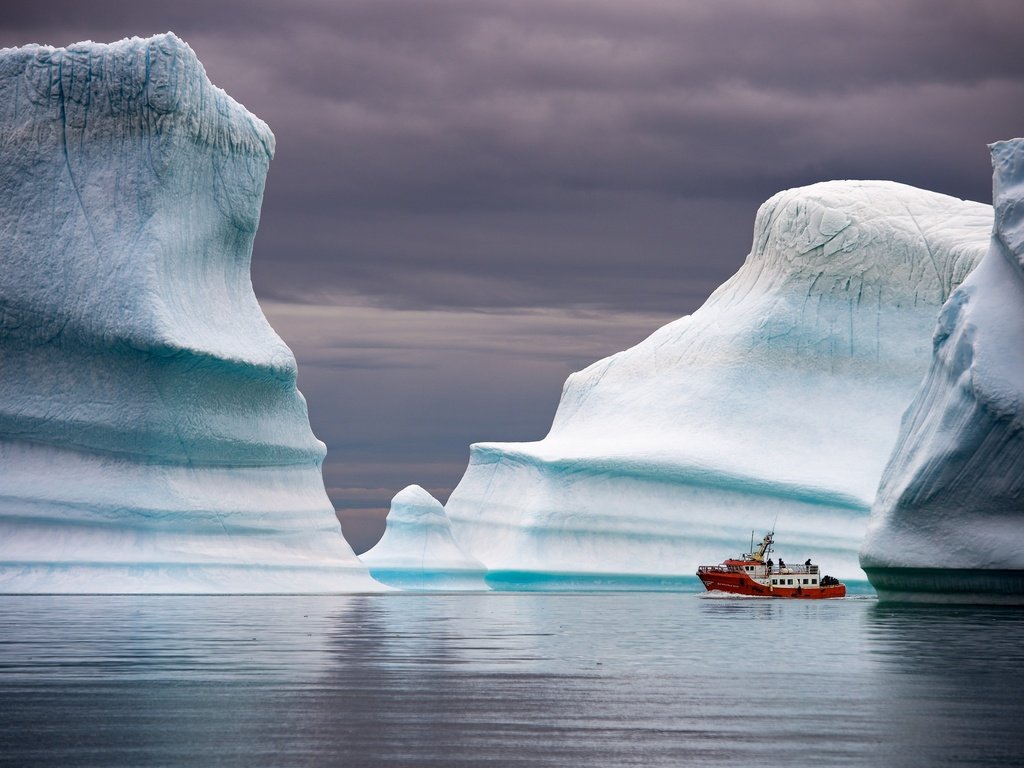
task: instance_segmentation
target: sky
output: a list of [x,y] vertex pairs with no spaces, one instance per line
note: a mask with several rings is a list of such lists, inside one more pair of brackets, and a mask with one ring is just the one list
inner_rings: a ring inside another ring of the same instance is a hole
[[42,3],[0,1],[0,46],[111,41],[173,30],[193,47],[213,82],[269,123],[277,139],[251,264],[254,289],[271,323],[295,352],[313,431],[329,446],[323,477],[346,536],[358,553],[379,538],[391,497],[409,483],[421,484],[444,502],[463,473],[471,442],[536,440],[546,434],[567,374],[637,342],[664,323],[693,311],[744,261],[758,205],[779,190],[830,179],[885,178],[971,200],[991,202],[988,142],[1024,135],[1024,17],[1019,0],[853,0],[841,3],[787,0],[539,0],[532,2],[473,0],[304,0],[299,2],[52,0]]

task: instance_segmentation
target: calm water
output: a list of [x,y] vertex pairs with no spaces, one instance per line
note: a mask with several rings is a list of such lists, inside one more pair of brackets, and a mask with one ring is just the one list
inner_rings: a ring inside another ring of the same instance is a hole
[[867,598],[816,603],[712,599],[690,594],[570,594],[395,595],[334,597],[0,597],[0,764],[117,765],[595,766],[809,765],[908,766],[1022,765],[1024,756],[1024,612],[1018,610],[889,608]]

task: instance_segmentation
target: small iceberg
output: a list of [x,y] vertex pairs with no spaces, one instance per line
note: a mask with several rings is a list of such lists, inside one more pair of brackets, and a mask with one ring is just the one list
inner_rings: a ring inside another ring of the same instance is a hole
[[465,553],[454,538],[449,520],[441,503],[419,485],[409,485],[393,498],[386,522],[386,529],[382,538],[375,546],[359,557],[374,578],[387,585],[410,590],[485,590],[486,567],[479,561]]

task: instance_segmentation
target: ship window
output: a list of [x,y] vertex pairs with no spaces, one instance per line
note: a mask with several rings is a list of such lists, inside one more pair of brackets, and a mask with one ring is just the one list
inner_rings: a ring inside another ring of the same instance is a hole
[[778,584],[778,580],[777,578],[773,578],[772,580],[772,584]]
[[812,585],[813,584],[817,584],[817,579],[815,578],[811,580]]
[[792,585],[793,583],[793,579],[788,579],[786,583]]
[[809,584],[809,580],[805,578],[802,582],[804,584]]

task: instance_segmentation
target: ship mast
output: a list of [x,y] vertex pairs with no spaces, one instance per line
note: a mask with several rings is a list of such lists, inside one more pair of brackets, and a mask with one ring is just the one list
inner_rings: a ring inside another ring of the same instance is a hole
[[771,546],[773,542],[773,538],[774,530],[765,535],[755,551],[754,549],[749,555],[750,558],[759,562],[765,562],[765,559],[771,551]]

